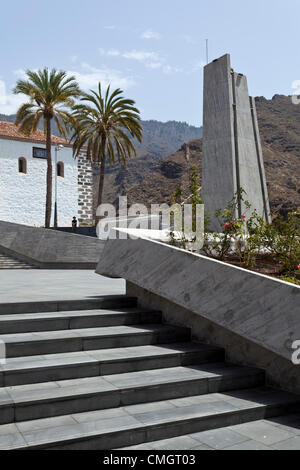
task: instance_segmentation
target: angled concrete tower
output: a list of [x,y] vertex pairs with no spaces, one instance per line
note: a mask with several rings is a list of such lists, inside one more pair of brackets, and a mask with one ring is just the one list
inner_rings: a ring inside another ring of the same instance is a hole
[[[256,112],[255,100],[248,93],[247,79],[244,75],[235,73],[231,67],[230,56],[227,54],[204,67],[204,106],[203,129],[203,188],[202,192],[205,208],[211,215],[211,228],[218,231],[220,227],[213,215],[216,209],[224,208],[239,188],[243,188],[247,193],[245,197],[251,204],[253,210],[256,209],[259,215],[269,222],[271,218],[260,137]],[[235,216],[240,216],[246,211],[241,202]]]

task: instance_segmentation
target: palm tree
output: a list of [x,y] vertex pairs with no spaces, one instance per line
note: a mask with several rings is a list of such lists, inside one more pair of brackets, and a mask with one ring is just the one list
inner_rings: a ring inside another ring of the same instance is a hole
[[36,72],[28,70],[26,73],[28,80],[19,80],[14,90],[14,94],[23,94],[29,97],[30,101],[20,106],[16,116],[15,124],[20,125],[20,129],[26,136],[37,130],[40,121],[43,120],[44,128],[44,133],[46,137],[47,170],[46,187],[46,196],[45,227],[50,228],[52,201],[52,186],[51,131],[51,121],[54,120],[61,135],[66,138],[72,124],[74,126],[74,116],[66,109],[73,107],[74,103],[73,99],[81,94],[79,87],[74,77],[67,77],[66,72],[54,70],[49,71],[47,67]]
[[74,107],[74,116],[76,120],[76,127],[72,139],[74,139],[73,148],[75,158],[79,154],[83,147],[86,146],[87,158],[100,166],[100,174],[98,194],[98,207],[102,204],[106,160],[108,159],[110,163],[115,163],[116,159],[126,167],[126,160],[137,153],[131,138],[136,138],[140,143],[142,140],[142,127],[140,121],[139,110],[134,107],[135,103],[132,99],[126,99],[122,96],[123,90],[117,89],[110,94],[110,85],[107,89],[105,95],[102,95],[101,84],[99,83],[97,92],[91,90],[91,94],[84,93],[81,99],[86,104],[79,104]]

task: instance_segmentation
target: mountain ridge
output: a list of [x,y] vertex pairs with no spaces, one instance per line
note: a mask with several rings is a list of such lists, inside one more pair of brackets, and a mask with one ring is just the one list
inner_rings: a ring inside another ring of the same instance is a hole
[[[275,95],[271,100],[261,97],[256,98],[256,103],[264,160],[267,183],[272,215],[274,216],[279,213],[284,215],[300,206],[300,107],[293,104],[290,96]],[[170,202],[170,197],[176,188],[181,184],[184,196],[188,196],[188,175],[192,167],[196,165],[202,177],[202,140],[198,139],[184,145],[176,152],[160,160],[152,174],[147,176],[140,184],[129,189],[127,193],[128,199],[128,204],[142,203],[148,206],[152,203]],[[223,201],[225,206],[228,201]]]
[[[202,127],[192,126],[185,122],[175,121],[171,121],[163,122],[155,120],[148,120],[144,121],[141,121],[143,128],[143,142],[141,143],[135,140],[134,143],[137,149],[154,155],[161,158],[174,152],[185,142],[202,137]],[[0,114],[0,121],[14,122],[16,115],[8,115]],[[56,136],[60,136],[56,125],[53,125],[52,133]],[[42,129],[42,124],[38,127]]]

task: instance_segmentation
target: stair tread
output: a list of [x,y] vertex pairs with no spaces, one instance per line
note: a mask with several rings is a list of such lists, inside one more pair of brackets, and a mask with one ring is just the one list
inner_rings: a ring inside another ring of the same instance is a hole
[[36,342],[56,340],[61,340],[73,338],[85,338],[117,336],[119,337],[124,335],[141,334],[169,331],[171,332],[182,331],[185,329],[168,325],[156,324],[147,324],[145,325],[127,325],[104,327],[97,327],[87,328],[40,332],[24,333],[17,333],[0,335],[0,340],[8,344],[17,343]]
[[17,405],[24,403],[53,400],[65,397],[71,398],[77,396],[121,390],[145,387],[169,383],[179,383],[188,382],[192,380],[205,380],[230,377],[244,377],[250,375],[262,374],[261,370],[253,368],[233,365],[226,363],[214,363],[196,366],[186,367],[181,366],[172,368],[148,370],[143,371],[119,374],[104,376],[92,377],[43,383],[22,385],[0,388],[0,406]]
[[121,314],[144,313],[150,314],[159,312],[156,310],[149,310],[138,308],[123,308],[125,309],[108,310],[104,309],[94,310],[76,310],[72,311],[50,312],[31,313],[17,314],[4,314],[0,315],[0,329],[1,327],[1,322],[13,321],[14,322],[28,320],[60,319],[71,318],[79,318],[87,316],[117,316]]
[[155,426],[165,426],[169,423],[178,423],[190,420],[201,420],[210,417],[236,414],[244,410],[264,409],[271,406],[299,403],[300,397],[290,393],[262,387],[254,389],[221,393],[214,393],[186,398],[182,398],[138,405],[131,405],[118,408],[74,414],[64,416],[35,420],[0,426],[0,449],[37,447],[49,447],[96,436],[103,436],[122,431],[149,429]]
[[128,450],[132,451],[143,450],[230,450],[299,450],[299,445],[300,439],[299,435],[300,413],[291,414],[252,421],[225,427],[197,432],[164,439],[150,441],[142,444],[119,448],[120,451]]
[[152,357],[161,357],[171,355],[176,355],[189,352],[214,351],[219,351],[223,349],[198,343],[186,342],[174,343],[167,344],[139,346],[122,348],[107,349],[53,354],[44,355],[26,356],[14,358],[8,358],[5,364],[0,364],[0,371],[4,372],[20,370],[20,371],[33,368],[44,368],[56,366],[62,366],[70,364],[112,362],[116,360],[124,360],[136,358],[142,359]]
[[[50,310],[53,306],[40,303],[31,307],[3,309],[4,314],[0,315],[0,340],[7,345],[6,362],[0,365],[0,418],[2,423],[11,423],[0,425],[0,449],[52,448],[101,449],[119,448],[166,438],[233,424],[252,421],[262,417],[287,413],[300,409],[300,397],[287,392],[264,387],[264,371],[257,368],[235,365],[224,362],[224,349],[214,346],[190,341],[190,328],[161,324],[161,312],[134,307],[136,303],[120,302],[94,304],[98,310],[75,310],[82,305],[54,305],[53,310],[65,309],[60,311],[37,313],[33,310]],[[14,311],[26,312],[26,308],[33,313],[5,313]],[[0,270],[5,263],[0,255]],[[81,307],[93,308],[90,304]]]
[[0,269],[29,269],[36,268],[36,266],[34,266],[28,262],[21,260],[18,259],[12,256],[4,254],[0,254]]

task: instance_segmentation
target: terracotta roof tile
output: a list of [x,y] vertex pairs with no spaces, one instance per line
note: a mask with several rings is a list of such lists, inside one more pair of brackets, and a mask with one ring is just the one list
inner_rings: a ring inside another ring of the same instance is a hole
[[[43,131],[39,130],[33,133],[28,136],[24,135],[14,123],[8,122],[0,121],[0,138],[4,138],[14,140],[18,140],[34,142],[45,143],[45,137]],[[72,146],[67,140],[52,135],[52,143],[57,144],[62,144],[66,146]]]

